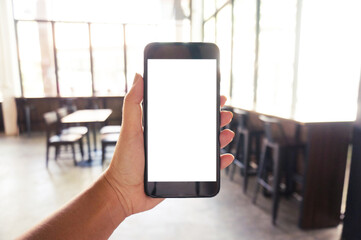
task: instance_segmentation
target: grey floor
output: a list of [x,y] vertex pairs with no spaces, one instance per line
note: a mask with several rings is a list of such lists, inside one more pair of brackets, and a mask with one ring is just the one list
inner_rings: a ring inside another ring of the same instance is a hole
[[[230,239],[306,239],[340,239],[342,224],[335,228],[309,231],[300,230],[297,226],[297,201],[282,199],[279,219],[276,227],[272,226],[270,218],[270,200],[260,195],[257,205],[253,205],[251,199],[254,182],[252,178],[249,186],[250,190],[245,196],[241,191],[242,179],[238,173],[231,182],[223,170],[221,191],[216,197],[208,199],[168,199],[154,209],[150,211],[132,216],[125,220],[114,232],[110,239]],[[100,175],[103,170],[98,161],[94,167],[74,167],[70,154],[65,149],[57,163],[51,159],[48,170],[45,166],[45,137],[41,134],[33,134],[30,138],[26,136],[16,137],[10,137],[0,136],[0,239],[13,239],[50,214],[71,199],[88,186]],[[112,154],[110,151],[107,158],[109,162]]]

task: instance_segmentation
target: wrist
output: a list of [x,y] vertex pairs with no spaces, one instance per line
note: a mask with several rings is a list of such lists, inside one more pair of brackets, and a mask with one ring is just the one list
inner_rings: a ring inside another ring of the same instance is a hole
[[100,177],[99,181],[102,185],[104,188],[104,197],[106,202],[105,203],[107,207],[107,211],[110,218],[115,228],[128,216],[126,209],[124,206],[124,204],[120,201],[116,190],[111,183],[107,177],[106,172]]

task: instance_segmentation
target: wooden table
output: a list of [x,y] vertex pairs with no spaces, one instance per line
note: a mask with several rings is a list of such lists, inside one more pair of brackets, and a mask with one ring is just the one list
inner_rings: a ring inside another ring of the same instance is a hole
[[[300,193],[302,200],[300,204],[298,226],[303,229],[313,229],[337,226],[340,222],[340,215],[343,189],[348,148],[350,143],[353,120],[341,119],[338,121],[330,121],[319,119],[290,119],[267,115],[279,119],[284,130],[288,138],[295,138],[300,140],[306,144],[305,167],[298,163],[298,171],[304,176],[303,189]],[[255,128],[263,128],[262,122],[259,120],[259,116],[264,114],[258,112],[245,110],[249,113],[249,124]]]
[[[95,125],[98,123],[102,123],[106,121],[112,112],[112,110],[110,109],[86,109],[82,110],[78,110],[62,118],[61,121],[64,124],[79,124],[77,123],[83,124],[89,127],[91,124],[93,129],[94,147],[94,151],[98,150],[97,149],[96,142],[96,129]],[[91,156],[90,141],[89,134],[87,134],[88,153],[89,157],[88,162],[89,164],[92,160]]]

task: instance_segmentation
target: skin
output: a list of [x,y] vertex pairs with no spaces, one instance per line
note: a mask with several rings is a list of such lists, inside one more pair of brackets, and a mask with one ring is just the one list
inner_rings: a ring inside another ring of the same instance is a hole
[[[18,239],[107,239],[123,220],[130,215],[151,209],[164,200],[159,198],[152,198],[146,195],[144,191],[144,148],[141,103],[143,99],[143,80],[140,74],[136,74],[132,88],[124,99],[123,110],[123,119],[121,131],[110,166],[94,184],[62,208],[20,237]],[[233,132],[227,129],[220,132],[220,143],[222,148],[231,142],[234,136]],[[221,170],[231,164],[234,158],[231,154],[223,154],[221,157]],[[231,112],[221,111],[221,127],[227,125],[231,120],[233,116]],[[226,99],[223,95],[221,98],[221,106],[225,105]]]

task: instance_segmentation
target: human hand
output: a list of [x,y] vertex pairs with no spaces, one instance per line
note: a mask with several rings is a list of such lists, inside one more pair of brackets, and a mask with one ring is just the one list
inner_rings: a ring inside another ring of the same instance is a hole
[[[146,195],[144,191],[144,170],[145,164],[142,119],[142,110],[141,103],[143,99],[143,79],[140,74],[136,74],[132,88],[126,96],[123,103],[123,117],[122,128],[120,134],[110,166],[104,174],[105,178],[114,190],[126,216],[151,209],[163,200],[159,198],[152,198]],[[220,132],[220,142],[221,148],[225,148],[232,140],[235,134],[227,129]],[[221,157],[221,170],[231,164],[234,158],[232,154],[223,154]],[[233,116],[231,112],[221,111],[221,127],[227,125],[231,120]],[[226,103],[226,98],[221,95],[221,107]]]

